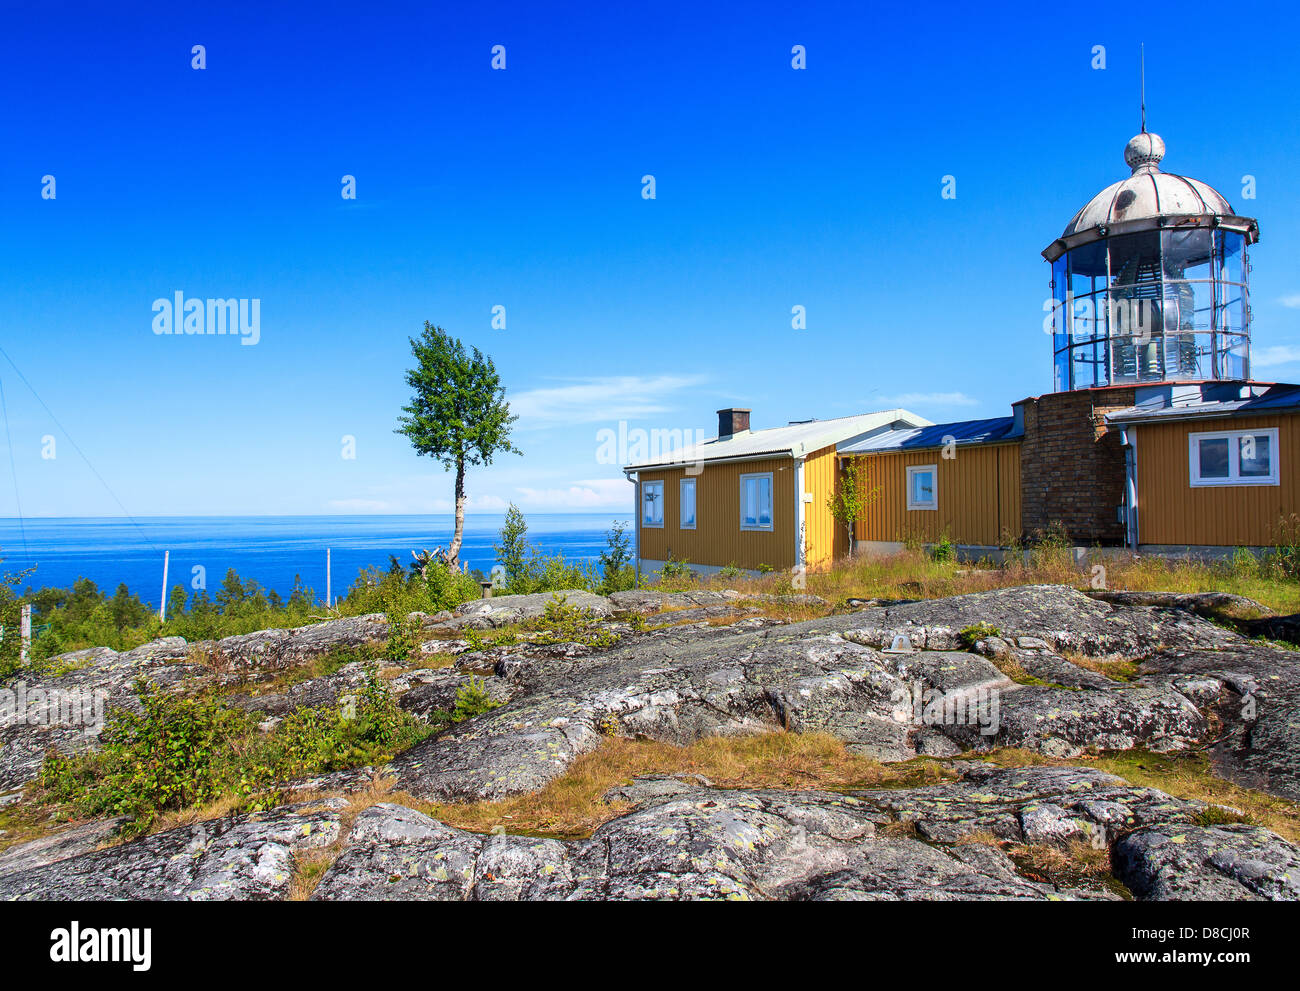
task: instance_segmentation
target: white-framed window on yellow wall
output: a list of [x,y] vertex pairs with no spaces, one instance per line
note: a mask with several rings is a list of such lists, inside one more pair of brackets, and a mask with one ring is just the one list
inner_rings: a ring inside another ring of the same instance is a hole
[[681,529],[688,529],[692,530],[696,528],[696,479],[690,478],[682,478],[679,483],[679,492],[680,514],[679,525]]
[[740,529],[750,531],[773,531],[773,476],[771,472],[743,474],[740,477]]
[[662,528],[664,524],[664,485],[663,480],[642,482],[642,493],[641,497],[642,509],[642,526],[650,528]]
[[1274,428],[1251,430],[1189,433],[1189,483],[1191,487],[1258,485],[1279,485],[1278,442],[1278,430]]
[[907,510],[937,510],[937,465],[924,465],[908,466],[906,470],[907,502]]

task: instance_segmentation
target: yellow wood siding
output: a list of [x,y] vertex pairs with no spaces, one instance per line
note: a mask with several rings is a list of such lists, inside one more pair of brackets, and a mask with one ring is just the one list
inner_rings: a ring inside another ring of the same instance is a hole
[[[654,560],[683,559],[695,564],[757,569],[761,563],[777,569],[790,569],[795,563],[794,471],[791,457],[707,465],[699,475],[688,476],[684,468],[647,470],[640,474],[640,482],[664,480],[664,528],[640,527],[640,558]],[[771,471],[773,478],[773,531],[741,531],[740,526],[740,475]],[[696,478],[696,530],[683,530],[680,526],[680,496],[679,481],[684,477]],[[642,511],[638,493],[638,514]]]
[[[944,459],[940,450],[898,452],[867,455],[866,488],[880,488],[876,499],[856,526],[856,539],[872,541],[900,541],[911,538],[927,542],[937,541],[944,532],[956,544],[999,546],[1010,536],[1021,536],[1020,448],[1018,443],[956,448],[956,458]],[[907,510],[906,467],[914,465],[936,465],[937,508],[933,510]]]
[[[1273,415],[1161,424],[1142,424],[1136,428],[1139,539],[1142,544],[1258,546],[1273,544],[1280,518],[1300,511],[1300,425],[1294,415]],[[1279,485],[1258,485],[1195,487],[1190,486],[1189,435],[1193,433],[1258,429],[1277,428]]]
[[834,446],[829,446],[807,456],[804,468],[804,489],[812,498],[804,505],[806,563],[809,570],[820,570],[829,567],[836,558],[845,556],[848,549],[847,532],[836,523],[828,507],[828,500],[838,486],[838,461]]

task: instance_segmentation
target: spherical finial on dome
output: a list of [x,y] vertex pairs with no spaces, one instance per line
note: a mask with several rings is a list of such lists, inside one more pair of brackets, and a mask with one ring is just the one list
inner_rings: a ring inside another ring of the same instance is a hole
[[1135,174],[1141,170],[1151,171],[1156,170],[1165,153],[1165,144],[1159,135],[1144,131],[1131,139],[1126,146],[1124,153],[1125,160]]

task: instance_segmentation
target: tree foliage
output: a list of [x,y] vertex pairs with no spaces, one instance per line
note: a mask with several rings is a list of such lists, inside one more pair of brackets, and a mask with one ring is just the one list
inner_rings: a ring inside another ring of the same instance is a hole
[[467,350],[461,341],[426,321],[421,338],[409,340],[416,366],[406,372],[406,382],[413,392],[402,412],[396,432],[407,436],[418,454],[432,458],[455,473],[455,531],[447,556],[450,563],[456,564],[462,540],[465,496],[464,479],[466,467],[489,465],[497,452],[520,453],[510,440],[510,428],[517,417],[511,414],[499,376],[491,359],[475,348]]
[[852,557],[854,541],[854,526],[879,496],[881,491],[879,486],[868,488],[867,464],[864,458],[852,458],[841,475],[838,489],[828,497],[827,507],[835,521],[847,530],[849,553]]

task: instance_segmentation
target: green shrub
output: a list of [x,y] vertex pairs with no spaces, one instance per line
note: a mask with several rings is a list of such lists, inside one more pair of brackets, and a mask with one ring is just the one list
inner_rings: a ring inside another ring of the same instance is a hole
[[932,547],[930,551],[931,558],[937,562],[950,562],[956,560],[956,548],[946,531],[940,535],[939,539]]
[[223,797],[236,796],[247,809],[262,809],[278,803],[275,785],[297,778],[349,767],[379,764],[428,735],[432,729],[398,706],[387,686],[370,667],[365,685],[352,697],[333,709],[296,709],[268,734],[258,732],[256,715],[226,706],[214,695],[184,696],[141,681],[135,685],[142,711],[114,710],[103,732],[101,750],[71,757],[47,755],[40,778],[46,801],[62,805],[74,817],[125,815],[132,821],[122,831],[129,835],[147,831],[160,813],[194,807]]
[[488,692],[485,681],[480,678],[472,677],[458,689],[452,714],[452,721],[459,722],[473,718],[498,708],[502,703],[493,699]]
[[687,560],[674,558],[670,553],[660,572],[661,579],[687,579],[693,576]]
[[215,798],[221,791],[222,766],[230,738],[248,732],[248,715],[225,707],[213,696],[186,697],[160,688],[142,679],[135,686],[142,711],[117,710],[101,734],[102,749],[97,753],[69,759],[55,755],[46,758],[41,777],[42,784],[56,800],[71,804],[80,816],[127,815],[141,830],[149,825],[158,811],[199,805]]
[[968,650],[973,649],[976,643],[982,640],[1002,635],[999,628],[988,623],[982,622],[963,628],[958,634],[958,641]]
[[416,634],[418,630],[418,622],[412,620],[398,610],[390,610],[386,615],[388,629],[384,650],[385,658],[397,664],[405,663],[417,646]]
[[546,606],[544,614],[528,624],[531,628],[540,632],[531,639],[533,643],[544,645],[552,644],[575,643],[598,648],[606,648],[617,642],[617,635],[602,627],[591,610],[569,604],[564,593],[554,593]]
[[602,594],[607,595],[635,587],[636,575],[630,537],[628,533],[628,524],[624,521],[616,521],[606,535],[606,548],[599,556],[601,575],[598,591]]

